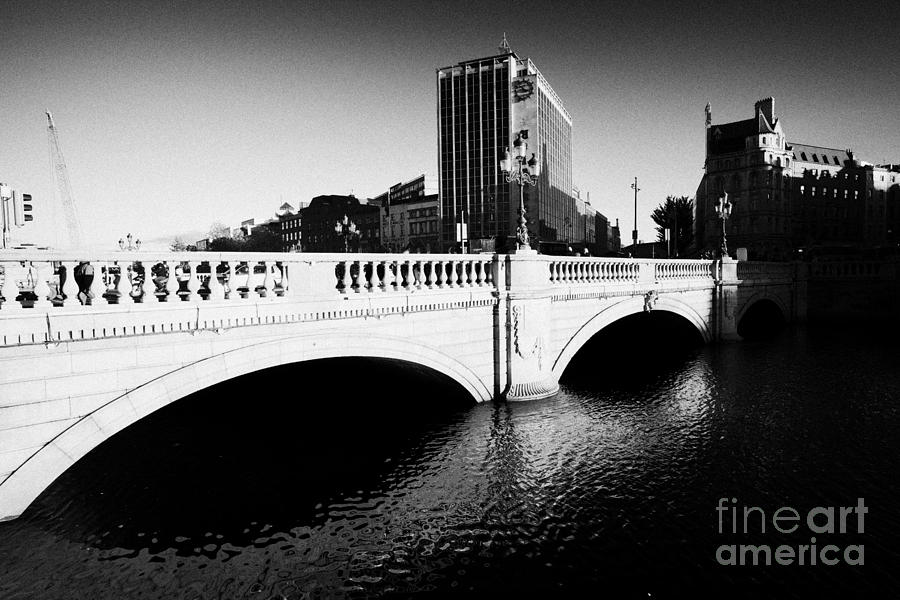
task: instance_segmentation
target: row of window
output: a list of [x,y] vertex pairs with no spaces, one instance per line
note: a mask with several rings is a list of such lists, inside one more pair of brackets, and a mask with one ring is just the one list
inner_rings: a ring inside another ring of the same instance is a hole
[[[817,194],[817,190],[819,191],[821,197],[826,197],[829,192],[829,188],[825,187],[818,188],[812,185],[809,189],[809,196],[814,198]],[[837,199],[839,196],[839,188],[832,188],[833,199]],[[843,200],[849,200],[849,189],[843,189]],[[800,185],[800,191],[801,195],[807,195],[807,189],[805,185]],[[859,190],[853,190],[853,200],[859,200]],[[869,197],[871,198],[871,190],[869,190]]]

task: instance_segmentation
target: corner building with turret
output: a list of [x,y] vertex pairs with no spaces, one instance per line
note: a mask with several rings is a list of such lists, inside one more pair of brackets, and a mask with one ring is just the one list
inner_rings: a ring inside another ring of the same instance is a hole
[[875,165],[858,159],[849,151],[788,141],[774,107],[774,99],[770,97],[756,102],[753,119],[713,125],[710,105],[706,106],[706,149],[705,172],[696,193],[695,238],[699,250],[712,250],[721,244],[722,224],[716,213],[716,202],[726,191],[733,207],[731,217],[725,224],[729,248],[746,247],[751,260],[787,260],[821,252],[896,246],[900,237],[900,164]]

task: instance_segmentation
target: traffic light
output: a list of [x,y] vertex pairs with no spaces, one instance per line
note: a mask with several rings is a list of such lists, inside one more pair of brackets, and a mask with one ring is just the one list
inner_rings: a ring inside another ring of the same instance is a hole
[[29,194],[21,193],[21,198],[13,191],[14,218],[15,224],[20,227],[24,226],[26,222],[33,221],[33,216],[31,213],[33,209],[32,202],[32,196]]

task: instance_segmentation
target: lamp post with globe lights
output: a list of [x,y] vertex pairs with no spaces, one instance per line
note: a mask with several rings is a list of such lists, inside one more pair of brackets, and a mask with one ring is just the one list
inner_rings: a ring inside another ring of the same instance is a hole
[[514,152],[512,158],[507,146],[504,159],[500,163],[506,182],[516,182],[520,189],[520,200],[518,226],[516,231],[517,249],[527,251],[531,250],[527,226],[526,211],[524,203],[524,189],[526,185],[536,186],[540,168],[533,152],[531,158],[527,160],[527,144],[528,130],[524,129],[518,132],[513,144]]
[[716,206],[716,212],[722,223],[722,237],[720,251],[721,257],[724,258],[728,256],[726,237],[726,233],[725,224],[732,212],[732,204],[728,198],[728,193],[723,191],[723,195],[719,197]]
[[334,230],[339,237],[343,237],[344,243],[344,252],[349,253],[350,241],[351,237],[359,235],[356,224],[345,214],[341,220],[336,221]]

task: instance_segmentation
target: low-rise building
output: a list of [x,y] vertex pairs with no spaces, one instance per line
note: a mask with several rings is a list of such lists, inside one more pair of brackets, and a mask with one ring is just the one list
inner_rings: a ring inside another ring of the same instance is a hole
[[423,174],[407,182],[394,185],[386,192],[370,200],[370,204],[380,207],[381,246],[384,250],[395,252],[407,250],[411,252],[437,252],[440,247],[440,231],[439,200],[436,177]]
[[360,202],[355,196],[329,195],[322,195],[313,198],[307,207],[299,210],[299,241],[304,252],[375,252],[381,250],[380,231],[380,207]]

